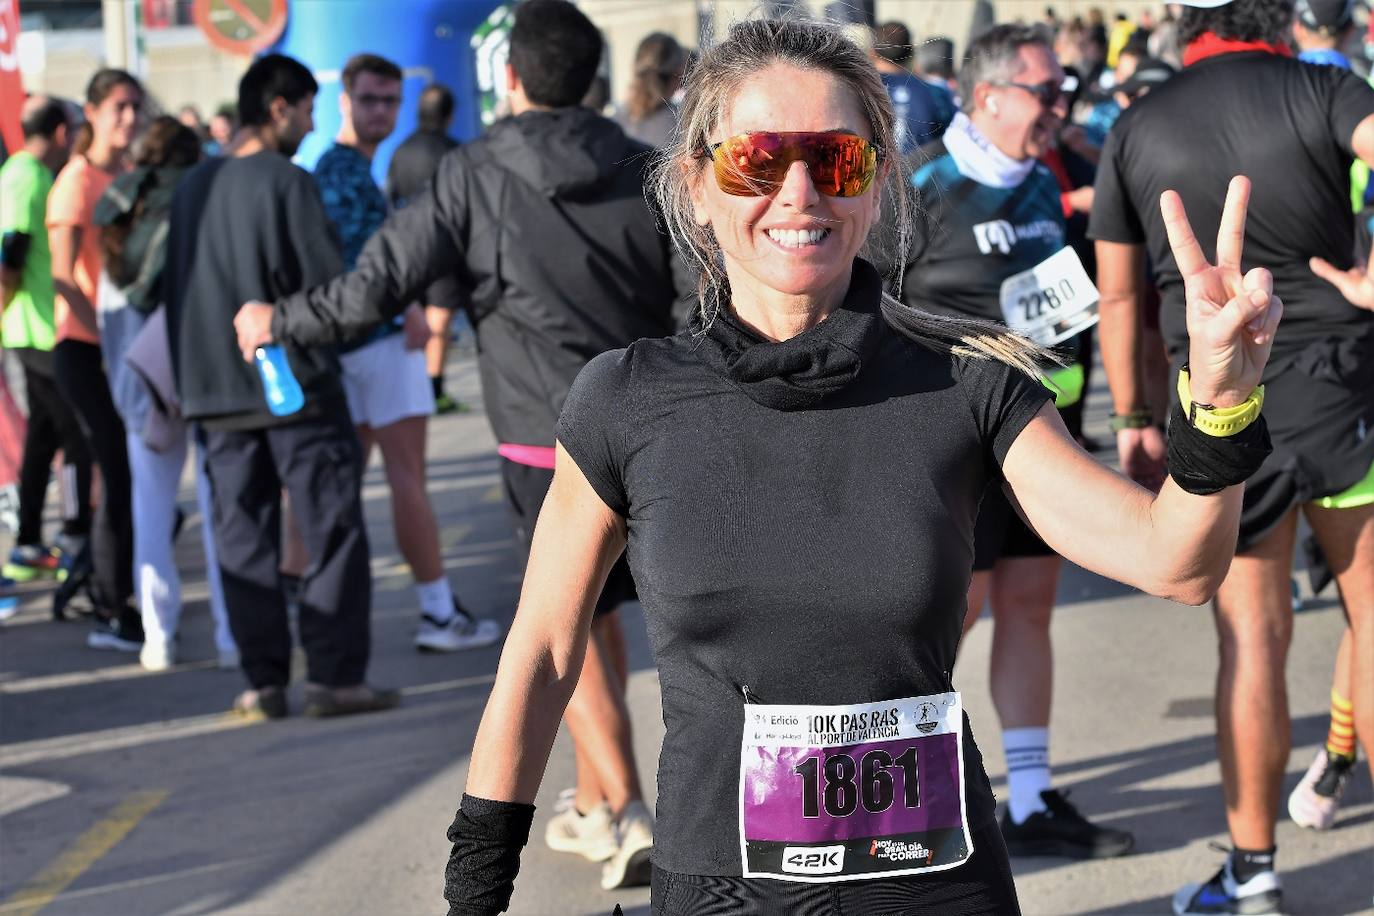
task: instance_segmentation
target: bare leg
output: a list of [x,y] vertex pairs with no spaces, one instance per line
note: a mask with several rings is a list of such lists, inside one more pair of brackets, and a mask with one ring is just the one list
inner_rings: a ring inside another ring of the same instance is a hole
[[1248,849],[1272,848],[1281,786],[1291,747],[1291,727],[1284,672],[1293,627],[1289,584],[1296,526],[1294,510],[1262,542],[1236,556],[1214,604],[1220,656],[1216,690],[1217,739],[1229,829],[1234,845]]
[[1347,694],[1353,705],[1356,736],[1364,748],[1366,759],[1374,775],[1374,504],[1348,509],[1322,509],[1308,505],[1306,514],[1335,577],[1349,624],[1338,656],[1337,677],[1341,674],[1340,660],[1349,643]]
[[[617,818],[628,802],[643,798],[634,759],[629,715],[622,692],[617,688],[616,677],[608,658],[598,626],[594,624],[578,683],[566,711],[565,717],[573,743],[585,757],[602,793]],[[579,790],[579,807],[583,793]]]
[[442,377],[446,356],[450,341],[450,328],[453,317],[453,310],[426,305],[425,314],[431,335],[425,347],[426,367],[430,378]]
[[622,693],[627,690],[629,673],[628,652],[618,608],[604,614],[595,619],[594,626],[599,628],[602,642]]
[[992,696],[1003,729],[1048,726],[1052,699],[1053,669],[1050,623],[1062,560],[1056,556],[1043,557],[1017,557],[1000,560],[993,571],[991,597],[995,625],[991,655],[990,678]]
[[419,583],[433,582],[444,575],[436,520],[427,495],[425,454],[427,417],[420,416],[403,419],[387,426],[374,428],[372,434],[380,448],[391,494],[393,522],[398,549],[410,567],[415,581]]
[[967,597],[967,606],[966,615],[963,626],[963,636],[967,635],[979,619],[985,606],[991,589],[992,579],[992,570],[975,571],[972,575]]

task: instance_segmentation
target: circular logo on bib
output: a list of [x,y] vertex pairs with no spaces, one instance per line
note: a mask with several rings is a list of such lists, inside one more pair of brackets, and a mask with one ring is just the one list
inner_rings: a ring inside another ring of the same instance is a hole
[[922,734],[931,734],[939,725],[939,713],[935,706],[929,703],[922,703],[915,711],[916,719],[915,726]]

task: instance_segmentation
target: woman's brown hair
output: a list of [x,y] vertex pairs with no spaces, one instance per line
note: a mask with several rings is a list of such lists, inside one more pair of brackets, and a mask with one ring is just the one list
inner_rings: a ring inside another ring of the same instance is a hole
[[156,118],[135,144],[133,161],[135,168],[148,169],[138,186],[132,208],[120,219],[102,228],[101,243],[105,269],[116,285],[125,286],[134,280],[140,267],[138,263],[126,263],[124,253],[126,241],[133,228],[144,212],[147,192],[155,186],[158,180],[157,170],[166,167],[188,167],[195,164],[201,156],[201,142],[196,133],[172,116],[163,115]]
[[[105,68],[96,72],[88,83],[86,91],[86,105],[99,106],[119,86],[129,86],[143,96],[145,91],[138,79],[126,71],[114,68]],[[87,120],[79,126],[73,144],[73,153],[85,155],[94,139],[94,132]]]
[[626,104],[626,113],[631,121],[642,121],[667,103],[676,88],[676,81],[680,80],[687,62],[687,55],[676,39],[666,33],[654,32],[645,37],[638,46],[635,57],[633,78],[630,84]]

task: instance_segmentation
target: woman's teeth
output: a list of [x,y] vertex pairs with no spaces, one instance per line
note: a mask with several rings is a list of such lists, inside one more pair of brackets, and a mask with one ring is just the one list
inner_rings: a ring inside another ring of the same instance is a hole
[[831,229],[804,230],[770,229],[766,231],[769,237],[780,245],[787,248],[800,248],[817,244],[829,235]]

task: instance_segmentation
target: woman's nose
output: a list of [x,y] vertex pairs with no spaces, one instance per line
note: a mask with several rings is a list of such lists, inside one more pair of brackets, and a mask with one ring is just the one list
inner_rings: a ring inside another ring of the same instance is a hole
[[809,209],[818,202],[820,197],[805,162],[795,161],[789,167],[775,197],[776,202],[801,210]]

